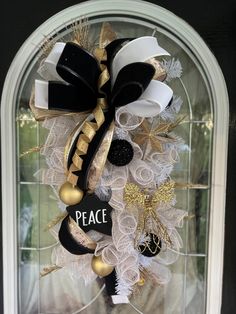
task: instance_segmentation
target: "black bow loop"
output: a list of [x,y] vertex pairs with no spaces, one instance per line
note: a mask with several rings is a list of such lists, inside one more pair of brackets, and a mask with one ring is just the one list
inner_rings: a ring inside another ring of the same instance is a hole
[[119,72],[112,91],[112,101],[111,99],[112,106],[117,107],[123,106],[138,99],[147,87],[154,76],[155,70],[153,66],[147,63],[141,62],[134,62],[136,63],[131,63],[122,68]]
[[80,46],[74,43],[68,42],[65,46],[57,64],[56,69],[59,75],[67,82],[71,84],[76,85],[79,90],[81,94],[85,95],[89,93],[97,94],[97,83],[100,73],[100,67],[98,62],[94,56]]
[[[97,105],[97,98],[101,96],[98,92],[98,82],[101,72],[99,64],[95,57],[86,50],[74,43],[68,42],[65,46],[56,65],[56,70],[59,75],[64,81],[49,81],[48,86],[48,105],[49,109],[53,109],[76,112],[91,110]],[[108,103],[108,107],[114,111],[114,107],[124,106],[130,102],[137,100],[147,87],[155,73],[155,69],[152,65],[142,62],[135,62],[124,66],[119,73],[112,89],[110,79],[104,89]],[[125,42],[131,39],[121,39],[113,42],[106,47],[107,57],[106,66],[110,72],[112,61],[115,55]]]

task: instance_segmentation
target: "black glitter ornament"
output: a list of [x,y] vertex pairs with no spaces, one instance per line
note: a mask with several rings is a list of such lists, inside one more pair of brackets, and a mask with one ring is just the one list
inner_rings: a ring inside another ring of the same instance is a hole
[[124,166],[130,163],[133,158],[134,153],[132,145],[127,141],[123,139],[117,139],[112,141],[110,149],[107,157],[110,163],[117,166]]
[[155,256],[160,253],[162,245],[161,241],[158,237],[158,236],[152,233],[150,233],[146,236],[149,236],[149,241],[145,244],[141,245],[140,244],[138,248],[141,254],[147,257],[151,257]]

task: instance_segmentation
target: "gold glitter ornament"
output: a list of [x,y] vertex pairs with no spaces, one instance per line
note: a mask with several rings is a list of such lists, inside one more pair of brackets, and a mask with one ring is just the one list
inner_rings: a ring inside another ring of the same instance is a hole
[[99,256],[93,256],[91,264],[92,269],[98,276],[103,277],[107,276],[112,273],[112,272],[114,269],[114,267],[106,263],[102,260],[102,256],[101,255]]
[[84,194],[84,192],[76,186],[73,186],[70,182],[66,181],[60,188],[59,193],[60,200],[67,205],[75,205],[79,203],[82,199]]
[[[172,242],[168,233],[167,228],[163,224],[157,214],[156,209],[160,204],[165,204],[169,203],[173,201],[175,196],[174,191],[175,182],[171,180],[167,180],[167,181],[161,184],[152,196],[141,190],[136,184],[130,183],[126,184],[125,188],[124,199],[128,207],[129,206],[139,205],[144,209],[139,215],[138,227],[136,231],[135,244],[136,249],[140,251],[141,254],[145,252],[146,256],[149,251],[151,257],[159,253],[161,248],[160,241],[164,241],[165,244],[170,247],[172,246]],[[155,236],[158,241],[154,241],[155,246],[150,244],[148,239],[143,242],[140,240],[147,236],[147,235],[152,236],[152,241]]]
[[[137,204],[142,206],[143,207],[147,207],[148,204],[151,208],[156,207],[161,203],[167,203],[171,202],[174,198],[175,196],[174,192],[175,182],[171,180],[168,180],[160,185],[151,198],[139,188],[136,184],[132,183],[127,183],[125,187],[125,190],[124,199],[128,206]],[[148,198],[148,203],[147,201]]]

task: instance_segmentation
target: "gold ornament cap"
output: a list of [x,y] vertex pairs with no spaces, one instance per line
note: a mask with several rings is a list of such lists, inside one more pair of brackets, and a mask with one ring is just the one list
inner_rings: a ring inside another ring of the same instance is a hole
[[60,200],[67,205],[75,205],[79,203],[82,199],[84,194],[84,192],[76,186],[73,186],[70,182],[66,181],[60,188],[59,193]]
[[112,273],[113,269],[114,271],[114,266],[112,266],[106,263],[102,260],[102,256],[101,255],[99,256],[93,256],[91,264],[92,269],[98,276],[103,277],[107,276]]

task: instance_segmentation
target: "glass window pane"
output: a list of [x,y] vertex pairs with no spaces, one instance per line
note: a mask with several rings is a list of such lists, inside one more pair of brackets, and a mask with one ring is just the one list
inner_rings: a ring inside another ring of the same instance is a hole
[[[170,85],[183,102],[179,115],[184,118],[175,131],[177,135],[183,137],[185,148],[179,155],[180,162],[175,167],[171,176],[180,186],[176,189],[177,201],[176,208],[186,210],[189,215],[184,221],[184,226],[179,231],[183,240],[183,245],[178,261],[169,267],[172,273],[171,281],[165,286],[154,286],[150,283],[146,283],[141,292],[137,291],[131,299],[131,303],[146,314],[150,313],[176,314],[188,313],[203,314],[205,310],[206,286],[205,266],[207,255],[209,204],[210,190],[213,119],[211,99],[203,70],[195,57],[184,43],[157,25],[129,17],[123,18],[115,16],[91,18],[90,36],[93,40],[97,40],[102,20],[109,21],[120,37],[135,37],[155,34],[159,42],[175,59],[179,59],[183,67],[183,76],[179,79],[171,80]],[[37,175],[37,171],[47,165],[44,158],[39,152],[45,141],[47,132],[38,122],[34,121],[28,107],[34,79],[39,77],[36,71],[41,57],[40,50],[24,73],[17,102],[16,120],[17,132],[18,161],[17,165],[18,189],[18,213],[19,285],[19,313],[26,314],[41,313],[50,314],[73,313],[87,305],[95,298],[97,299],[83,313],[137,313],[131,305],[112,305],[106,296],[102,280],[98,279],[91,285],[85,287],[84,283],[76,277],[71,278],[64,269],[60,269],[49,275],[40,278],[40,272],[51,263],[51,256],[53,249],[56,245],[56,241],[49,232],[45,231],[48,222],[61,212],[58,206],[58,200],[52,188],[40,184]],[[57,33],[56,37],[66,39],[71,35],[71,27],[63,28]],[[28,152],[32,147],[36,152]]]

